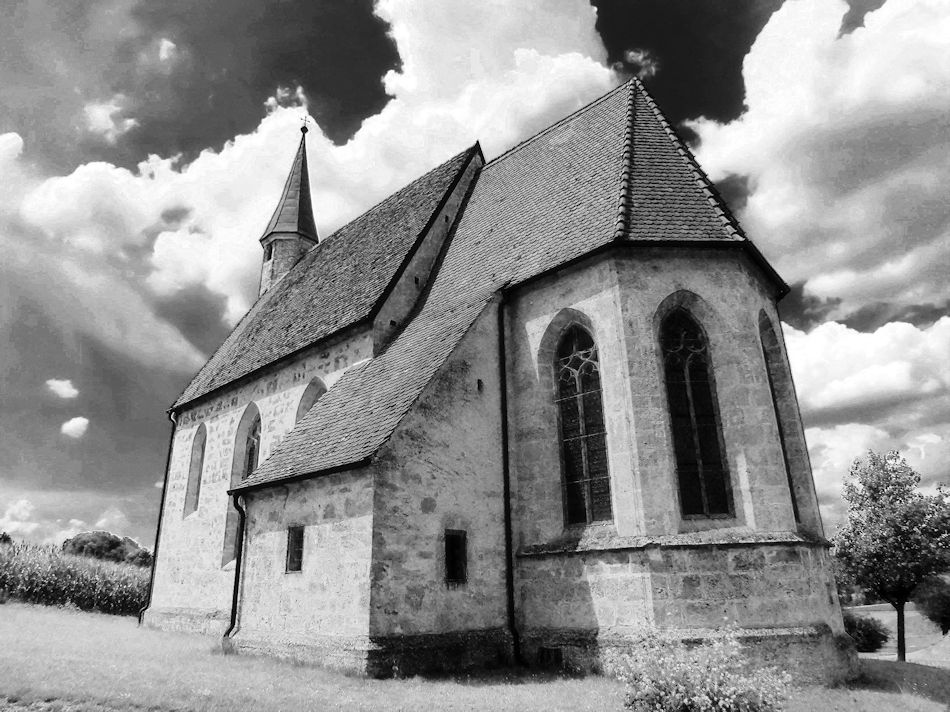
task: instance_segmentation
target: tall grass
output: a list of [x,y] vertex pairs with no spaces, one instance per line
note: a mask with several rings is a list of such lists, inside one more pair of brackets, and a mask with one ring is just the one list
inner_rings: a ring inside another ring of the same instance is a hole
[[50,605],[74,605],[83,610],[96,610],[109,614],[134,615],[144,606],[148,591],[149,569],[122,563],[113,563],[65,553],[56,548],[19,543],[0,546],[0,597],[6,595],[22,601]]

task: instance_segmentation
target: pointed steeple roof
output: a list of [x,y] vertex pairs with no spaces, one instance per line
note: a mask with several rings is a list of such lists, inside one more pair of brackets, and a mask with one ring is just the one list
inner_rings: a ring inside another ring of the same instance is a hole
[[301,131],[302,135],[294,161],[276,208],[260,240],[263,241],[273,233],[295,234],[317,242],[318,236],[312,209],[306,152],[306,140],[307,126],[302,126]]

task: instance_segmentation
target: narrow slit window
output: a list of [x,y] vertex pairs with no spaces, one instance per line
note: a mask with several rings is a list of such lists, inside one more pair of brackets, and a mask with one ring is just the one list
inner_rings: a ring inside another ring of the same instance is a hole
[[269,243],[265,248],[264,260],[267,261],[271,260],[273,256],[273,243]]
[[607,462],[606,436],[597,348],[592,337],[586,330],[576,326],[568,330],[561,339],[557,352],[556,368],[558,384],[556,402],[558,408],[563,470],[562,482],[565,508],[565,519],[569,525],[612,520],[611,492]]
[[198,506],[206,442],[206,427],[202,422],[195,435],[192,445],[191,456],[183,516],[187,516],[196,511]]
[[259,415],[252,424],[247,436],[245,448],[245,454],[244,469],[241,480],[247,479],[256,469],[258,465],[261,434],[261,423]]
[[288,528],[287,535],[286,572],[298,572],[302,571],[303,552],[304,544],[304,526],[292,526]]
[[689,518],[731,515],[731,498],[723,451],[707,341],[702,329],[685,311],[678,309],[667,316],[662,325],[660,336],[682,514]]
[[445,530],[445,576],[446,584],[450,586],[457,586],[467,583],[467,539],[465,531],[457,530]]

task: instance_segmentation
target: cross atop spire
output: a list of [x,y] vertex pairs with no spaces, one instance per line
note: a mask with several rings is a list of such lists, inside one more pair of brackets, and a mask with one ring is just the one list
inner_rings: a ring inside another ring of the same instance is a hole
[[261,295],[285,275],[319,240],[312,209],[306,152],[306,135],[308,130],[305,122],[301,129],[301,137],[297,152],[278,204],[260,240],[264,251],[260,287]]
[[261,238],[262,243],[273,234],[296,235],[317,242],[318,236],[312,209],[306,152],[306,136],[308,129],[305,123],[301,128],[301,138],[295,158],[277,206]]

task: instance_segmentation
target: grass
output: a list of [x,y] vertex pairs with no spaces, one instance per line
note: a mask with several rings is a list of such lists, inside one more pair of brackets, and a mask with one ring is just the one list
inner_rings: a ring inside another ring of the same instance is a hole
[[[617,681],[597,677],[578,679],[526,673],[492,673],[449,679],[365,680],[263,658],[220,655],[214,639],[138,628],[133,619],[10,602],[0,609],[0,710],[31,710],[35,712],[83,712],[203,710],[272,712],[292,710],[572,710],[620,710],[624,690]],[[950,670],[868,660],[865,680],[850,688],[829,689],[812,687],[796,689],[788,706],[789,712],[844,711],[938,712],[950,701]]]

